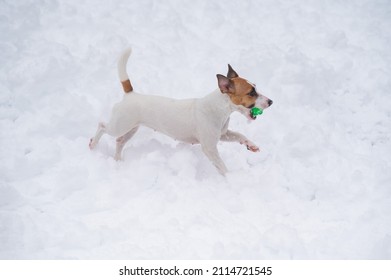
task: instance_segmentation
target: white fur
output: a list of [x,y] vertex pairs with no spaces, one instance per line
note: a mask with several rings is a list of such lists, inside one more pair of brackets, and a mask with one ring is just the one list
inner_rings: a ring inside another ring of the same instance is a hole
[[[115,159],[120,160],[122,150],[125,144],[136,132],[140,125],[146,126],[169,136],[177,140],[193,144],[197,143],[201,144],[202,149],[205,154],[217,168],[220,173],[225,174],[227,169],[219,154],[217,148],[217,144],[220,140],[245,144],[249,150],[256,152],[260,149],[244,136],[239,133],[228,130],[229,116],[233,111],[237,111],[248,114],[248,109],[232,103],[228,95],[221,93],[219,89],[201,98],[178,100],[159,96],[145,95],[133,92],[124,95],[123,100],[115,105],[113,109],[110,121],[106,124],[100,123],[95,137],[90,140],[90,148],[93,149],[99,141],[100,137],[105,133],[118,138]],[[131,52],[131,49],[127,49],[121,55],[118,64],[118,70],[120,81],[128,80],[128,76],[126,72],[126,63]]]
[[118,63],[117,68],[120,81],[125,81],[129,79],[126,69],[127,60],[131,54],[132,50],[131,48],[126,48],[122,53],[118,61]]

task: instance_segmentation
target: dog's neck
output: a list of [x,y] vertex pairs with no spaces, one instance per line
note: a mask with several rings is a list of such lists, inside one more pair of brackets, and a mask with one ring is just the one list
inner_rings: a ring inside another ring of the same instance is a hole
[[217,108],[223,112],[228,116],[235,111],[240,113],[244,115],[247,118],[248,109],[240,105],[237,105],[232,102],[230,96],[229,98],[228,94],[223,93],[218,89],[217,89],[211,93],[204,98],[206,102],[210,102],[210,104],[214,104],[215,107],[216,105],[215,111]]
[[231,100],[227,94],[224,94],[218,89],[205,96],[204,98],[198,99],[199,110],[206,112],[210,117],[216,121],[225,123],[227,119],[228,119],[232,112],[237,111],[241,112],[239,106],[234,104]]
[[223,93],[218,89],[217,89],[203,98],[201,98],[205,101],[205,105],[210,104],[210,106],[213,106],[215,110],[221,110],[230,114],[231,113],[236,110],[237,105],[233,104],[231,100],[228,95]]

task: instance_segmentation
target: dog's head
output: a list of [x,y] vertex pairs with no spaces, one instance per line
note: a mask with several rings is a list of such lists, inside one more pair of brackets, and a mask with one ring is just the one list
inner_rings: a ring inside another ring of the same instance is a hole
[[232,102],[234,104],[238,106],[238,110],[250,119],[255,119],[250,113],[251,108],[256,107],[260,108],[265,109],[272,105],[273,101],[267,97],[259,93],[256,88],[256,85],[251,83],[245,79],[241,78],[232,68],[228,63],[228,72],[227,77],[217,73],[218,85],[220,90],[223,94],[227,94]]

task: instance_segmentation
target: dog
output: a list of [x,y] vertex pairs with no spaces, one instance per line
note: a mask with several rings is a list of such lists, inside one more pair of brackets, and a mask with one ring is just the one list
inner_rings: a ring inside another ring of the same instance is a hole
[[218,89],[202,98],[185,99],[181,100],[157,96],[140,94],[133,91],[133,87],[128,76],[126,69],[127,61],[132,51],[129,47],[121,55],[118,62],[118,74],[125,93],[122,101],[114,105],[109,123],[99,123],[96,134],[90,141],[89,146],[91,150],[95,148],[103,134],[108,134],[116,138],[116,148],[115,159],[120,160],[123,147],[136,133],[140,125],[148,127],[183,142],[194,144],[200,144],[203,152],[223,176],[227,173],[227,168],[220,156],[217,147],[219,141],[237,142],[246,146],[250,152],[259,152],[259,148],[251,141],[241,134],[228,129],[231,112],[238,111],[250,120],[257,118],[250,113],[251,108],[256,107],[265,109],[272,105],[273,101],[257,91],[256,85],[239,76],[228,63],[228,76],[217,74]]

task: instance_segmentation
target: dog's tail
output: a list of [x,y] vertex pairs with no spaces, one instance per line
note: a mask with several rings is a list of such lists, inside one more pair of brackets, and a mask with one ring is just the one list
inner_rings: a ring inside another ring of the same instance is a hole
[[118,72],[119,78],[122,84],[124,92],[127,93],[129,93],[133,91],[133,88],[128,76],[126,69],[127,62],[130,55],[132,51],[133,50],[129,47],[122,52],[118,61]]

